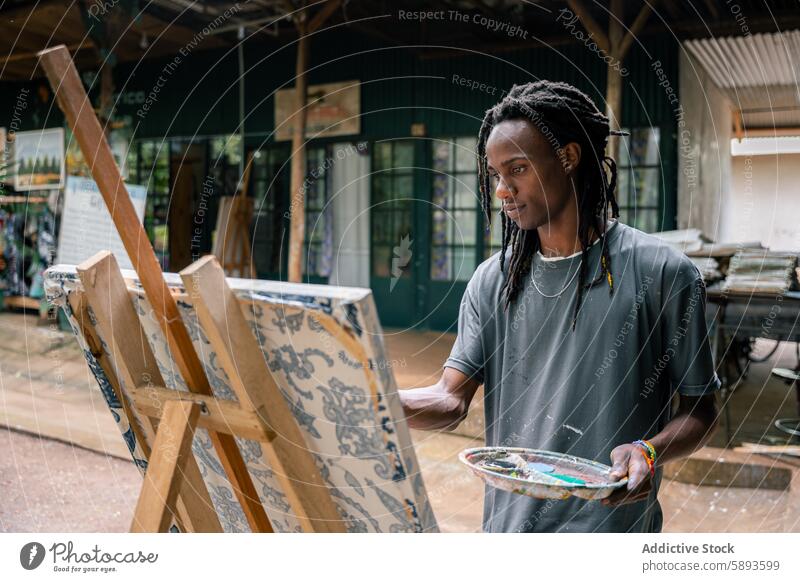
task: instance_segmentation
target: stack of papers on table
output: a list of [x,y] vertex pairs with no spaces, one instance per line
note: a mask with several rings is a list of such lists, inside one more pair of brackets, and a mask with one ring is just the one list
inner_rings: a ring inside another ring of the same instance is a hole
[[719,268],[719,262],[714,257],[703,257],[691,256],[690,259],[695,264],[702,275],[705,282],[708,284],[712,283],[722,278],[722,274]]
[[738,252],[732,257],[728,275],[723,285],[723,290],[733,292],[756,293],[783,293],[791,289],[796,281],[795,274],[798,258],[796,253],[788,252],[771,251],[765,250],[746,250]]

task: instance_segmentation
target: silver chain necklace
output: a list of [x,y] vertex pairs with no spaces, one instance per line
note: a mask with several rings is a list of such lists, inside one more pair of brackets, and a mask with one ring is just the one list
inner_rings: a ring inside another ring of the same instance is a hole
[[562,290],[555,294],[554,295],[546,294],[540,290],[533,276],[536,269],[532,269],[530,278],[533,285],[537,292],[542,296],[546,298],[556,298],[562,295],[571,285],[580,271],[580,263],[578,268]]

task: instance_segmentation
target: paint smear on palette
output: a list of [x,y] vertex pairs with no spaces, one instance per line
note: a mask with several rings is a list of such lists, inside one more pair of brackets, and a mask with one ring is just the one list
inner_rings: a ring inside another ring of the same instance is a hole
[[478,462],[477,466],[497,473],[514,477],[553,484],[558,482],[576,485],[601,484],[609,482],[608,474],[591,465],[584,465],[579,458],[564,455],[554,458],[550,455],[543,457],[534,453],[512,453],[502,449],[497,449],[493,454],[489,454],[485,458]]
[[483,447],[462,451],[458,458],[479,477],[493,487],[538,498],[565,499],[572,495],[585,499],[603,499],[627,483],[627,477],[614,482],[610,477],[610,467],[594,461],[551,451],[531,449],[492,447]]

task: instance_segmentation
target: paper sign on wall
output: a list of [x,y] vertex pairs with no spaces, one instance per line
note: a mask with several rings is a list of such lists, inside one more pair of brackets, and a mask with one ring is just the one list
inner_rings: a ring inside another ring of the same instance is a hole
[[[342,82],[314,85],[310,85],[307,90],[307,115],[305,137],[309,139],[334,136],[355,135],[360,134],[360,83],[356,79]],[[275,122],[276,126],[275,141],[292,139],[294,113],[296,112],[295,89],[291,88],[278,90],[275,95]]]
[[[104,200],[93,179],[69,176],[66,182],[64,207],[61,220],[57,263],[77,265],[102,250],[110,250],[115,256],[121,269],[134,269],[127,254]],[[139,220],[143,220],[146,204],[146,190],[144,186],[125,184],[129,193]]]

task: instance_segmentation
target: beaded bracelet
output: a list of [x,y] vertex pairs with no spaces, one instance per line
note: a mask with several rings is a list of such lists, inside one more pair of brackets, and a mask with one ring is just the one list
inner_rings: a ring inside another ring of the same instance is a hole
[[654,475],[655,469],[655,464],[657,456],[656,451],[652,444],[648,441],[644,440],[637,440],[632,444],[639,445],[641,451],[647,462],[651,475]]
[[649,441],[645,440],[638,440],[633,443],[644,447],[647,451],[649,455],[652,459],[655,464],[656,458],[657,456],[656,451],[653,445]]

